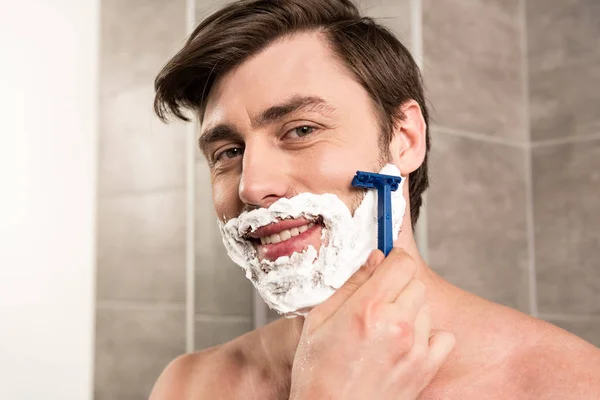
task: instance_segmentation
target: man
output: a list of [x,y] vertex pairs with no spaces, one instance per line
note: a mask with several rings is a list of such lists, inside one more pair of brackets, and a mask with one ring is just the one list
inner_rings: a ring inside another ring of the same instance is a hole
[[[387,258],[375,250],[364,265],[334,295],[308,313],[307,318],[282,319],[215,348],[177,358],[164,371],[155,386],[151,399],[235,398],[252,399],[388,399],[600,399],[600,350],[552,325],[462,291],[435,274],[420,257],[411,233],[419,215],[422,194],[427,186],[427,154],[429,150],[428,116],[419,71],[407,50],[388,31],[361,15],[348,0],[253,0],[234,3],[201,22],[184,47],[157,76],[155,109],[162,119],[172,114],[185,120],[182,108],[192,110],[201,121],[200,146],[211,168],[214,207],[223,224],[248,210],[267,208],[280,199],[292,198],[300,193],[333,193],[353,212],[358,208],[359,192],[349,184],[356,170],[378,172],[384,164],[394,164],[409,181],[403,187],[408,209],[393,250]],[[320,234],[306,235],[306,243],[319,247]]]

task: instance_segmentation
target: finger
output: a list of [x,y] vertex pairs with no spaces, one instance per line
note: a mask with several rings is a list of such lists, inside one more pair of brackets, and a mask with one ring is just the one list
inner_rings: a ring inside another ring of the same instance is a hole
[[429,345],[431,326],[431,313],[430,308],[428,304],[424,304],[420,309],[416,317],[414,328],[414,342],[412,351],[427,355],[429,351]]
[[397,310],[399,317],[403,319],[412,324],[416,319],[418,314],[423,307],[425,299],[425,286],[423,282],[416,278],[412,278],[402,290],[394,302],[394,306]]
[[454,348],[456,343],[455,337],[451,332],[445,331],[436,331],[429,340],[428,370],[431,378],[436,374],[448,357]]
[[356,301],[360,303],[366,298],[374,299],[376,301],[393,302],[402,290],[414,276],[416,272],[416,264],[410,255],[400,248],[395,247],[389,254],[381,264],[373,273],[372,277],[357,291]]
[[348,279],[331,297],[321,304],[315,307],[309,314],[311,321],[309,322],[315,326],[320,325],[323,321],[331,316],[371,277],[374,271],[378,266],[384,260],[384,256],[382,252],[378,250],[373,250],[364,265]]

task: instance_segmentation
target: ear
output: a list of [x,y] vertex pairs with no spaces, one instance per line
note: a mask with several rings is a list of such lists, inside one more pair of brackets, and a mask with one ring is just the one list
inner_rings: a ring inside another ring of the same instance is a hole
[[392,133],[392,138],[389,149],[392,161],[400,170],[403,176],[406,176],[420,167],[424,160],[426,152],[426,124],[419,105],[415,100],[410,100],[403,103],[400,107],[404,120],[398,121]]

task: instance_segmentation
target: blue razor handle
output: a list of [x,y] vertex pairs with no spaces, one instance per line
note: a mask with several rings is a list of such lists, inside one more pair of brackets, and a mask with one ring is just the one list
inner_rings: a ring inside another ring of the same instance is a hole
[[351,183],[353,187],[369,189],[377,189],[378,193],[378,248],[387,256],[393,247],[391,192],[397,190],[401,181],[401,177],[360,171],[358,170]]

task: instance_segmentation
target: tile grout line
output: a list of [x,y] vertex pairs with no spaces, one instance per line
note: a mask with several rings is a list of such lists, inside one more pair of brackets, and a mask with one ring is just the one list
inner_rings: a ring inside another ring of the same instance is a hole
[[252,317],[241,315],[223,315],[209,314],[199,313],[194,316],[195,322],[224,322],[239,323],[237,322],[244,323],[252,323],[253,321]]
[[145,300],[141,301],[129,300],[101,300],[96,303],[96,309],[128,310],[151,311],[166,311],[170,310],[175,311],[185,309],[185,302],[173,302],[155,301]]
[[495,137],[483,134],[457,129],[435,125],[431,127],[437,132],[450,135],[474,140],[517,148],[523,149],[527,149],[530,147],[529,143],[523,142],[525,143],[514,142],[506,139],[500,138]]
[[533,193],[533,182],[531,136],[530,109],[528,48],[527,37],[527,27],[526,0],[520,0],[520,14],[522,71],[523,75],[523,95],[525,120],[524,122],[529,146],[526,150],[524,155],[525,159],[526,213],[527,228],[528,266],[529,309],[532,316],[537,318],[539,315],[537,297],[537,282],[535,248],[535,235]]
[[552,146],[585,142],[591,141],[600,140],[600,134],[585,134],[583,135],[578,135],[570,137],[564,138],[547,139],[539,141],[531,142],[531,146],[533,149],[538,148]]
[[[186,246],[185,267],[186,297],[185,333],[186,353],[193,353],[195,350],[195,161],[195,147],[196,123],[194,117],[191,122],[186,125],[186,220]],[[186,37],[192,33],[195,24],[196,0],[186,0],[185,4],[186,8],[185,12],[186,24]]]
[[489,135],[447,127],[439,125],[432,125],[431,129],[437,133],[446,134],[478,141],[503,145],[510,147],[525,149],[532,149],[550,146],[576,143],[600,140],[600,134],[588,134],[580,135],[564,138],[549,139],[534,141],[528,141],[520,143],[501,138],[494,137]]
[[[422,0],[411,0],[410,8],[411,12],[411,41],[412,53],[419,70],[423,69],[423,54],[422,13]],[[427,193],[422,193],[422,203],[419,215],[419,220],[414,228],[416,230],[415,235],[418,249],[421,256],[425,263],[428,264],[429,258],[427,204]]]
[[[565,60],[562,60],[560,64],[550,66],[550,69],[553,69],[565,67],[570,67],[582,64],[583,63],[588,63],[596,61],[598,59],[598,55],[594,53],[582,55],[578,57],[571,57]],[[548,71],[543,66],[541,71]]]

